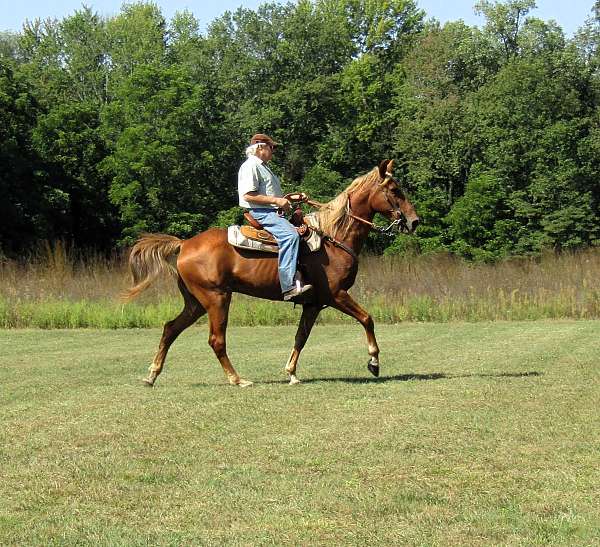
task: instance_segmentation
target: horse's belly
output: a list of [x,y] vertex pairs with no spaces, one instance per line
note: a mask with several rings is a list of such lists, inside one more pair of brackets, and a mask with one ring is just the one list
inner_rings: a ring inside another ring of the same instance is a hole
[[226,240],[226,232],[222,230],[210,230],[184,242],[178,260],[178,270],[188,287],[192,284],[209,291],[238,292],[263,298],[276,299],[281,298],[278,270],[278,259],[277,255],[233,248]]

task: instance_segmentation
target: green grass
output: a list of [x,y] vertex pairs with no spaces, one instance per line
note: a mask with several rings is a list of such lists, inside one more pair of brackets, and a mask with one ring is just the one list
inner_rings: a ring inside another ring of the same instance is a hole
[[[542,291],[536,296],[513,293],[509,296],[500,290],[483,297],[475,294],[461,298],[449,297],[434,299],[428,296],[415,296],[408,298],[377,296],[358,298],[359,303],[368,310],[377,323],[396,323],[404,321],[431,322],[561,319],[596,319],[600,314],[600,291],[589,291],[582,296],[570,291],[549,294]],[[116,299],[89,300],[85,299],[76,301],[57,299],[34,301],[4,300],[0,295],[0,328],[29,328],[52,329],[97,328],[111,329],[124,328],[157,328],[177,316],[183,305],[182,297],[178,296],[165,297],[149,302],[124,304]],[[302,309],[289,303],[267,301],[235,294],[231,308],[229,322],[233,326],[262,326],[297,325]],[[323,310],[318,319],[320,324],[355,323],[354,319],[330,308]],[[206,322],[206,316],[199,321]]]
[[230,388],[207,344],[206,326],[188,329],[175,344],[154,390],[140,385],[160,337],[159,330],[0,330],[0,466],[0,545],[597,545],[600,541],[600,422],[597,415],[600,396],[600,321],[545,321],[480,323],[379,325],[377,331],[382,353],[382,376],[376,380],[367,373],[364,335],[359,325],[317,326],[299,363],[300,386],[288,387],[281,371],[293,343],[293,327],[230,328],[229,353],[240,374],[256,382],[251,389]]

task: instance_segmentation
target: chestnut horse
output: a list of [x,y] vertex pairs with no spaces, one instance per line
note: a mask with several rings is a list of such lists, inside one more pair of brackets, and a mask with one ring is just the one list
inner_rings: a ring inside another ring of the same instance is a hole
[[[137,241],[130,252],[129,263],[134,285],[125,295],[128,300],[134,298],[151,284],[162,271],[169,271],[178,277],[178,285],[184,300],[184,308],[178,316],[165,324],[158,350],[150,367],[145,383],[151,387],[161,372],[170,346],[181,332],[207,313],[209,326],[209,342],[230,383],[239,386],[249,386],[251,382],[240,377],[230,362],[226,349],[226,332],[229,308],[233,291],[271,300],[282,300],[276,255],[233,247],[227,242],[227,230],[212,228],[188,240],[162,234],[148,234]],[[419,222],[416,212],[393,174],[393,161],[386,160],[367,174],[355,179],[346,190],[316,213],[321,230],[325,236],[321,250],[311,253],[301,250],[301,264],[306,281],[313,285],[313,290],[303,308],[292,351],[285,368],[291,385],[299,382],[296,372],[299,357],[319,313],[324,307],[331,306],[357,319],[366,331],[369,356],[368,368],[375,377],[379,375],[379,353],[372,317],[347,293],[355,281],[358,265],[358,255],[370,230],[374,228],[372,221],[375,213],[381,213],[400,228],[412,233]],[[178,252],[176,270],[167,259]]]

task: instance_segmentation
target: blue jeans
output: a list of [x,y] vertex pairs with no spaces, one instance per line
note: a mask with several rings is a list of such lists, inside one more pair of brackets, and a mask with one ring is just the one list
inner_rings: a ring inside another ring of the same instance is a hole
[[252,208],[249,213],[268,231],[274,236],[279,246],[279,259],[278,257],[279,276],[282,292],[286,292],[294,288],[294,276],[296,272],[300,237],[298,233],[291,223],[286,219],[278,215],[275,209],[271,208]]

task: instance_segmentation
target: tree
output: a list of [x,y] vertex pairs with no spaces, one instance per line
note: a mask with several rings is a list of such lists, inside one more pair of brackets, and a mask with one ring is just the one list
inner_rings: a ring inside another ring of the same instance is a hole
[[32,135],[32,143],[40,159],[44,161],[49,179],[57,190],[61,192],[64,202],[61,216],[56,219],[55,230],[57,236],[71,241],[78,247],[93,247],[97,249],[109,249],[118,237],[120,228],[115,209],[109,201],[108,196],[109,180],[99,172],[98,168],[107,153],[99,128],[99,115],[97,105],[93,103],[79,103],[72,102],[57,105],[47,113],[40,113]]
[[166,33],[166,23],[157,5],[152,2],[137,2],[135,3],[124,3],[121,9],[121,13],[107,22],[107,38],[108,42],[107,61],[110,67],[110,79],[108,90],[110,94],[116,93],[119,85],[132,75],[137,67],[161,65],[165,59],[167,37]]
[[520,41],[522,29],[526,20],[526,16],[530,10],[536,7],[535,0],[509,0],[505,2],[501,2],[485,0],[479,0],[475,5],[475,9],[476,13],[484,15],[487,21],[485,27],[486,31],[496,38],[502,46],[506,59],[518,55],[521,46]]
[[0,59],[9,60],[17,60],[18,44],[18,35],[14,33],[0,31]]
[[[472,129],[470,138],[476,148],[478,161],[487,169],[493,170],[505,181],[510,191],[507,201],[520,228],[512,233],[519,234],[509,252],[520,253],[538,252],[545,247],[573,247],[594,242],[597,238],[595,226],[598,222],[597,196],[598,189],[596,165],[592,170],[585,164],[581,143],[588,142],[593,128],[593,119],[588,96],[585,73],[576,57],[566,51],[558,55],[515,59],[502,68],[495,80],[483,87],[469,102],[469,118]],[[575,229],[572,221],[556,222],[566,209],[581,228]]]
[[498,175],[492,172],[486,172],[476,173],[477,169],[468,182],[464,194],[456,201],[447,217],[452,240],[451,249],[462,256],[482,260],[492,260],[506,256],[511,239],[509,234],[514,228],[513,213],[507,205],[509,187]]
[[73,15],[62,20],[59,26],[59,31],[63,53],[62,58],[62,68],[68,79],[67,83],[71,98],[76,101],[96,103],[106,103],[108,99],[109,65],[109,58],[107,53],[108,41],[106,22],[89,8],[84,6],[81,10],[76,11]]
[[61,206],[63,197],[60,192],[46,185],[47,174],[43,171],[43,165],[32,148],[31,134],[39,108],[28,86],[7,61],[0,59],[0,145],[0,192],[4,198],[0,202],[0,254],[12,254],[23,251],[40,239],[53,237],[52,217]]
[[101,163],[101,171],[112,179],[110,190],[111,201],[118,207],[123,225],[123,243],[129,243],[142,231],[163,231],[188,237],[208,226],[218,210],[222,208],[225,196],[233,194],[234,187],[230,182],[231,173],[219,163],[219,145],[227,136],[215,134],[217,125],[213,98],[205,87],[193,83],[183,69],[145,66],[136,69],[120,88],[120,95],[103,112],[103,133],[111,148],[111,154]]

